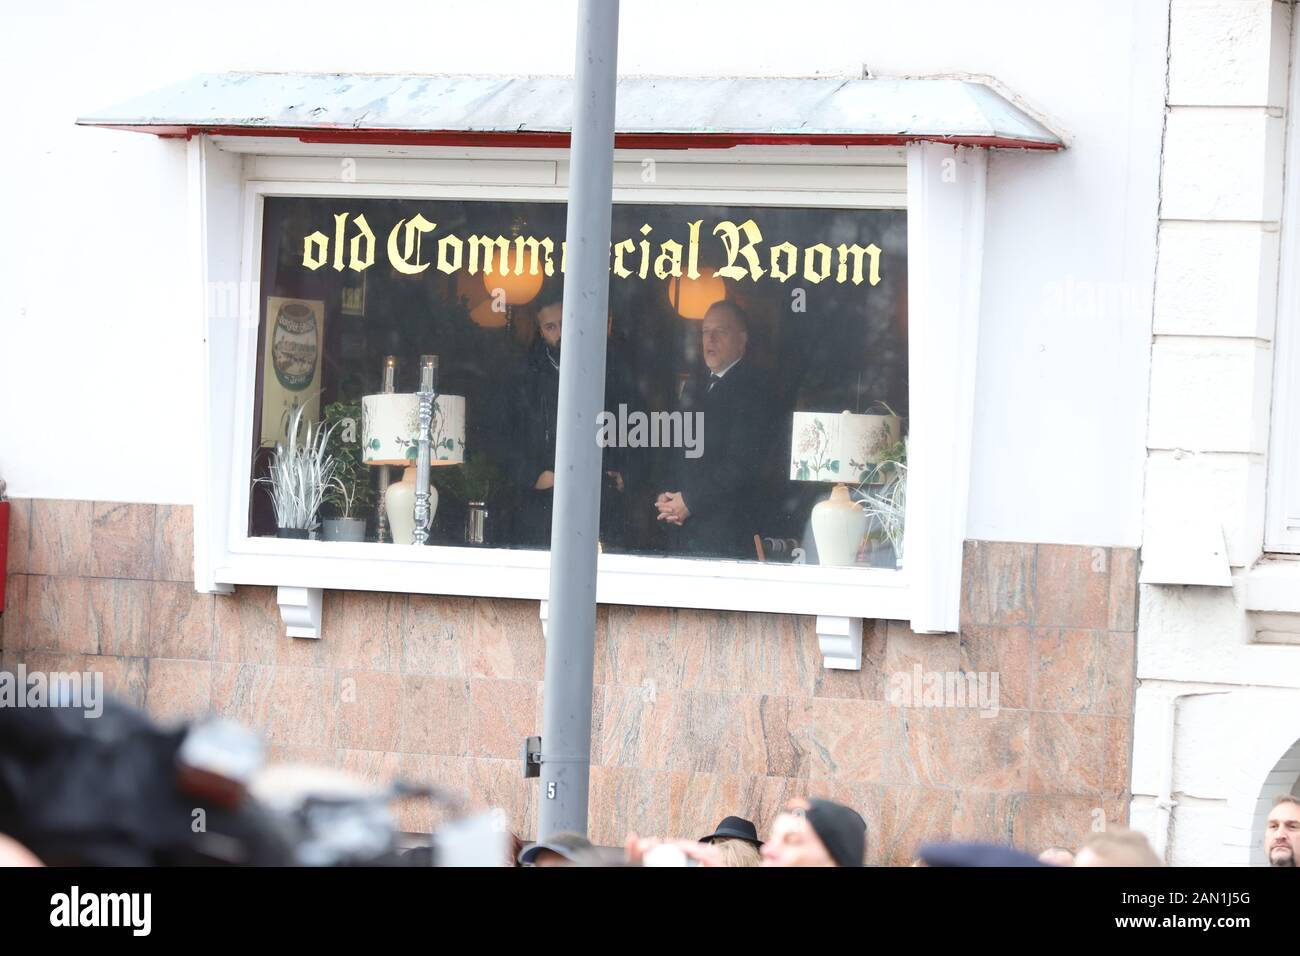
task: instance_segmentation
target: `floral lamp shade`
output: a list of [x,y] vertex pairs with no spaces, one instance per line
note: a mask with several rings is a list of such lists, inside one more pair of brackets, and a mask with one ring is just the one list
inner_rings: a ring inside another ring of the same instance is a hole
[[856,484],[867,479],[873,466],[882,460],[901,437],[901,421],[897,416],[884,414],[857,414],[844,411],[840,413],[820,412],[795,412],[793,416],[790,480]]
[[[391,393],[364,396],[362,400],[362,453],[365,464],[405,466],[416,463],[419,435],[419,397],[411,393]],[[465,441],[466,399],[462,396],[443,394],[436,397],[431,432],[431,464],[435,466],[459,464],[464,462]]]

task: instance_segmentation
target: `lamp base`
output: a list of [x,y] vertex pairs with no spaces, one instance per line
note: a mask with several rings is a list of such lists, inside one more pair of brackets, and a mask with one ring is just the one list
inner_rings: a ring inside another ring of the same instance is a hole
[[855,564],[861,543],[868,527],[869,519],[863,510],[852,501],[846,485],[840,484],[835,486],[828,500],[818,503],[812,510],[811,520],[819,564],[823,566],[850,566]]
[[[412,544],[415,524],[414,514],[416,491],[416,467],[410,466],[405,468],[400,482],[388,486],[386,494],[386,511],[393,542],[397,544]],[[431,528],[438,504],[438,495],[436,487],[431,484],[429,490],[429,520]]]
[[389,484],[389,470],[387,466],[375,466],[379,468],[378,481],[378,499],[376,521],[377,528],[376,541],[384,544],[390,537],[388,526],[386,494]]

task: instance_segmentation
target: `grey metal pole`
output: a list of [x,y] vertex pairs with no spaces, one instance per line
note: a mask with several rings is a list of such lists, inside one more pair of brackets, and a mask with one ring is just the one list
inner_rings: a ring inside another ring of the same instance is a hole
[[613,155],[619,0],[581,0],[579,7],[566,237],[568,248],[562,310],[562,333],[549,591],[550,608],[545,663],[538,838],[561,830],[587,833],[596,602],[596,572],[601,483],[601,449],[597,443],[597,420],[604,398],[612,196]]

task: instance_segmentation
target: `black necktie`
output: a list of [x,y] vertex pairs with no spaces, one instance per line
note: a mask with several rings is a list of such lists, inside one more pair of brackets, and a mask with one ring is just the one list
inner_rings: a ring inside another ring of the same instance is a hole
[[713,371],[710,375],[710,380],[706,392],[711,392],[713,388],[721,379],[721,375]]

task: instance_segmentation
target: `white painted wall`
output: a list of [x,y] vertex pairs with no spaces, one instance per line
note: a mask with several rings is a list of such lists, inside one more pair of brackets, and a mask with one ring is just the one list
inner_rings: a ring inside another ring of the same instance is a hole
[[[1217,562],[1232,586],[1210,587],[1150,582],[1140,587],[1131,818],[1175,864],[1216,865],[1262,863],[1262,816],[1272,795],[1295,787],[1300,770],[1300,602],[1300,563],[1265,560],[1274,587],[1251,587],[1261,569],[1275,333],[1278,323],[1298,321],[1296,314],[1278,314],[1279,227],[1298,229],[1300,223],[1282,223],[1283,154],[1292,4],[1266,0],[1173,0],[1171,7],[1167,131],[1162,145],[1163,169],[1155,293],[1143,541],[1143,576],[1153,581],[1178,581],[1180,574]],[[1279,612],[1268,626],[1294,637],[1294,644],[1258,643],[1262,612]],[[1171,734],[1170,709],[1180,697]]]
[[[1166,29],[1164,3],[1105,0],[1080,9],[1028,0],[973,4],[960,0],[713,4],[624,0],[620,62],[624,73],[767,75],[890,75],[977,74],[994,77],[1069,136],[1072,148],[1060,155],[998,154],[991,159],[975,439],[968,534],[980,538],[1135,546],[1139,540],[1146,374]],[[14,495],[169,502],[192,501],[194,343],[174,289],[184,228],[183,148],[144,135],[75,128],[73,117],[202,71],[253,70],[570,73],[575,3],[499,2],[488,9],[470,4],[324,0],[289,4],[233,0],[214,6],[148,2],[97,5],[56,0],[11,11],[0,77],[11,96],[13,135],[0,155],[0,204],[11,216],[0,242],[0,466]],[[1099,306],[1083,300],[1099,291],[1112,297]]]
[[[986,74],[1036,109],[1071,140],[1060,156],[996,153],[989,163],[987,234],[968,535],[976,538],[1133,546],[1161,542],[1160,513],[1203,515],[1215,501],[1237,583],[1229,589],[1144,586],[1140,591],[1138,698],[1134,740],[1133,821],[1153,833],[1164,766],[1173,767],[1170,860],[1197,864],[1236,860],[1256,795],[1274,761],[1300,733],[1285,715],[1300,714],[1300,647],[1254,645],[1242,579],[1259,553],[1275,289],[1278,134],[1277,31],[1289,5],[1264,0],[1172,0],[1168,135],[1163,139],[1168,2],[1109,0],[1078,8],[1032,0],[748,3],[743,6],[624,0],[620,66],[625,73],[768,75],[891,75]],[[204,70],[570,73],[574,3],[498,2],[489,21],[480,5],[322,1],[294,4],[229,0],[218,8],[146,1],[101,6],[56,0],[10,11],[0,77],[9,96],[9,134],[0,155],[0,201],[9,227],[0,232],[0,470],[14,495],[189,503],[196,447],[193,322],[177,289],[185,231],[184,146],[142,135],[75,128],[73,117]],[[1169,740],[1164,722],[1171,697],[1208,690],[1225,696],[1189,698]],[[1162,150],[1165,205],[1156,211]]]

